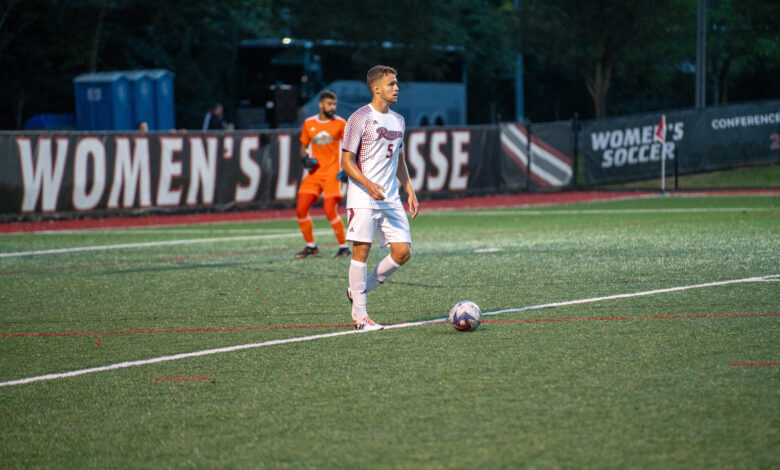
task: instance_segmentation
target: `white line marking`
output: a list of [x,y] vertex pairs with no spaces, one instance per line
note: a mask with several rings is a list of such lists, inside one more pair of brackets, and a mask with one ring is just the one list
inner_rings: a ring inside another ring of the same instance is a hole
[[[77,376],[92,373],[145,365],[176,360],[268,346],[310,341],[314,340],[360,333],[355,330],[349,330],[330,333],[275,340],[191,352],[142,360],[130,361],[104,366],[32,377],[4,382],[0,382],[0,387],[26,384],[34,382]],[[625,294],[568,301],[516,308],[486,312],[482,315],[497,315],[503,313],[542,309],[552,307],[571,305],[623,298],[643,296],[708,287],[742,283],[774,281],[780,278],[780,274],[770,275],[684,286]],[[404,323],[393,325],[387,325],[384,329],[393,329],[424,325],[445,321],[446,317],[438,319]]]
[[[247,236],[227,237],[174,240],[105,245],[65,248],[32,251],[0,253],[0,258],[4,258],[39,255],[82,252],[101,251],[120,249],[154,247],[206,243],[212,243],[282,238],[299,237],[302,235],[298,232],[293,233],[273,234]],[[326,234],[332,232],[329,230],[319,230],[313,232],[316,234]]]
[[476,249],[472,252],[477,253],[488,253],[499,252],[503,250],[499,248],[482,248],[480,249]]
[[176,229],[178,228],[164,229],[159,228],[153,229],[147,229],[141,227],[133,229],[131,228],[113,229],[54,230],[39,231],[24,233],[25,232],[15,233],[17,235],[77,235],[81,236],[88,235],[110,235],[123,234],[134,235],[157,234],[199,234],[222,233],[248,233],[289,232],[291,228],[272,228],[222,229],[214,227],[205,227],[201,229]]
[[[759,208],[746,208],[683,208],[651,209],[594,209],[572,210],[551,210],[547,211],[535,210],[505,210],[501,211],[495,210],[486,211],[482,210],[458,210],[458,214],[469,215],[486,215],[490,216],[499,215],[507,215],[516,216],[531,215],[535,216],[542,215],[600,215],[623,214],[637,214],[692,213],[729,212],[761,212],[778,211],[780,208],[769,207]],[[432,215],[451,215],[449,214],[433,213]]]

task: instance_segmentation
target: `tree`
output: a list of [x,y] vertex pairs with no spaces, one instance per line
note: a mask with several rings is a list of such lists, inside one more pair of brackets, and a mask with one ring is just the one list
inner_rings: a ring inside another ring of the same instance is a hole
[[708,55],[710,70],[713,75],[713,104],[728,103],[729,91],[729,80],[735,70],[743,70],[760,65],[772,64],[776,67],[780,64],[780,29],[777,24],[780,19],[780,4],[774,1],[760,0],[709,0],[708,5]]
[[197,126],[208,104],[216,100],[230,101],[230,75],[241,36],[256,37],[270,34],[267,2],[259,0],[205,0],[183,3],[170,0],[28,0],[24,2],[12,0],[0,13],[0,98],[10,103],[10,112],[0,112],[0,128],[21,128],[26,117],[35,112],[73,112],[73,78],[83,72],[148,68],[167,68],[175,73],[177,121],[186,125]]
[[601,118],[607,114],[607,95],[616,76],[625,77],[638,74],[657,75],[659,70],[665,70],[667,74],[682,57],[683,50],[679,47],[682,31],[680,19],[684,17],[689,0],[671,0],[651,2],[640,0],[549,0],[525,3],[523,21],[526,40],[526,52],[542,58],[543,62],[571,76],[580,76],[592,102],[594,117]]

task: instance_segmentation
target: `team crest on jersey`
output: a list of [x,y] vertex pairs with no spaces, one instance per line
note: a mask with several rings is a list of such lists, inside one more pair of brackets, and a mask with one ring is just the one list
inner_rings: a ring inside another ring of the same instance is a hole
[[391,141],[398,139],[403,137],[403,132],[399,131],[388,130],[384,127],[379,127],[381,128],[376,129],[377,135],[377,139],[385,139]]
[[331,143],[334,139],[330,134],[323,130],[313,137],[312,140],[314,144],[319,146],[324,145]]

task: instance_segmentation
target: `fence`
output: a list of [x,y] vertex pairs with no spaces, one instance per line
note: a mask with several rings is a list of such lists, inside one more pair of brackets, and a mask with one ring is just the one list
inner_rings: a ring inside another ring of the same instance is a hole
[[[52,132],[0,133],[0,220],[11,220],[209,210],[251,209],[293,206],[304,171],[297,156],[299,129],[218,133]],[[420,198],[456,197],[470,194],[567,189],[581,184],[594,185],[660,176],[660,144],[653,142],[652,134],[661,112],[591,121],[535,124],[505,123],[498,125],[407,129],[405,137],[405,153],[412,183]],[[780,100],[714,108],[666,112],[668,129],[666,145],[670,174],[676,166],[682,174],[750,164],[780,162]],[[583,180],[577,176],[580,158],[584,169]]]

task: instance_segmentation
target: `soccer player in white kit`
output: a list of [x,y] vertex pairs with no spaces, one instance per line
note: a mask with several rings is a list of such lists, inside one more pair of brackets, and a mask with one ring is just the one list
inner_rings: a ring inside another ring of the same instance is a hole
[[[391,104],[396,103],[399,89],[396,70],[390,67],[378,65],[370,69],[367,74],[367,84],[372,96],[371,103],[355,111],[348,119],[345,130],[342,153],[342,168],[349,177],[347,200],[348,223],[347,240],[353,242],[353,256],[349,270],[349,286],[347,296],[352,304],[351,314],[357,330],[365,331],[380,330],[384,327],[372,321],[367,312],[366,305],[367,294],[386,281],[389,276],[409,260],[411,241],[409,223],[401,201],[399,186],[403,187],[407,195],[411,218],[415,218],[420,208],[409,177],[403,150],[404,118],[389,108]],[[378,263],[372,272],[367,277],[366,264],[372,243],[375,237],[382,247],[390,246],[391,253]]]

